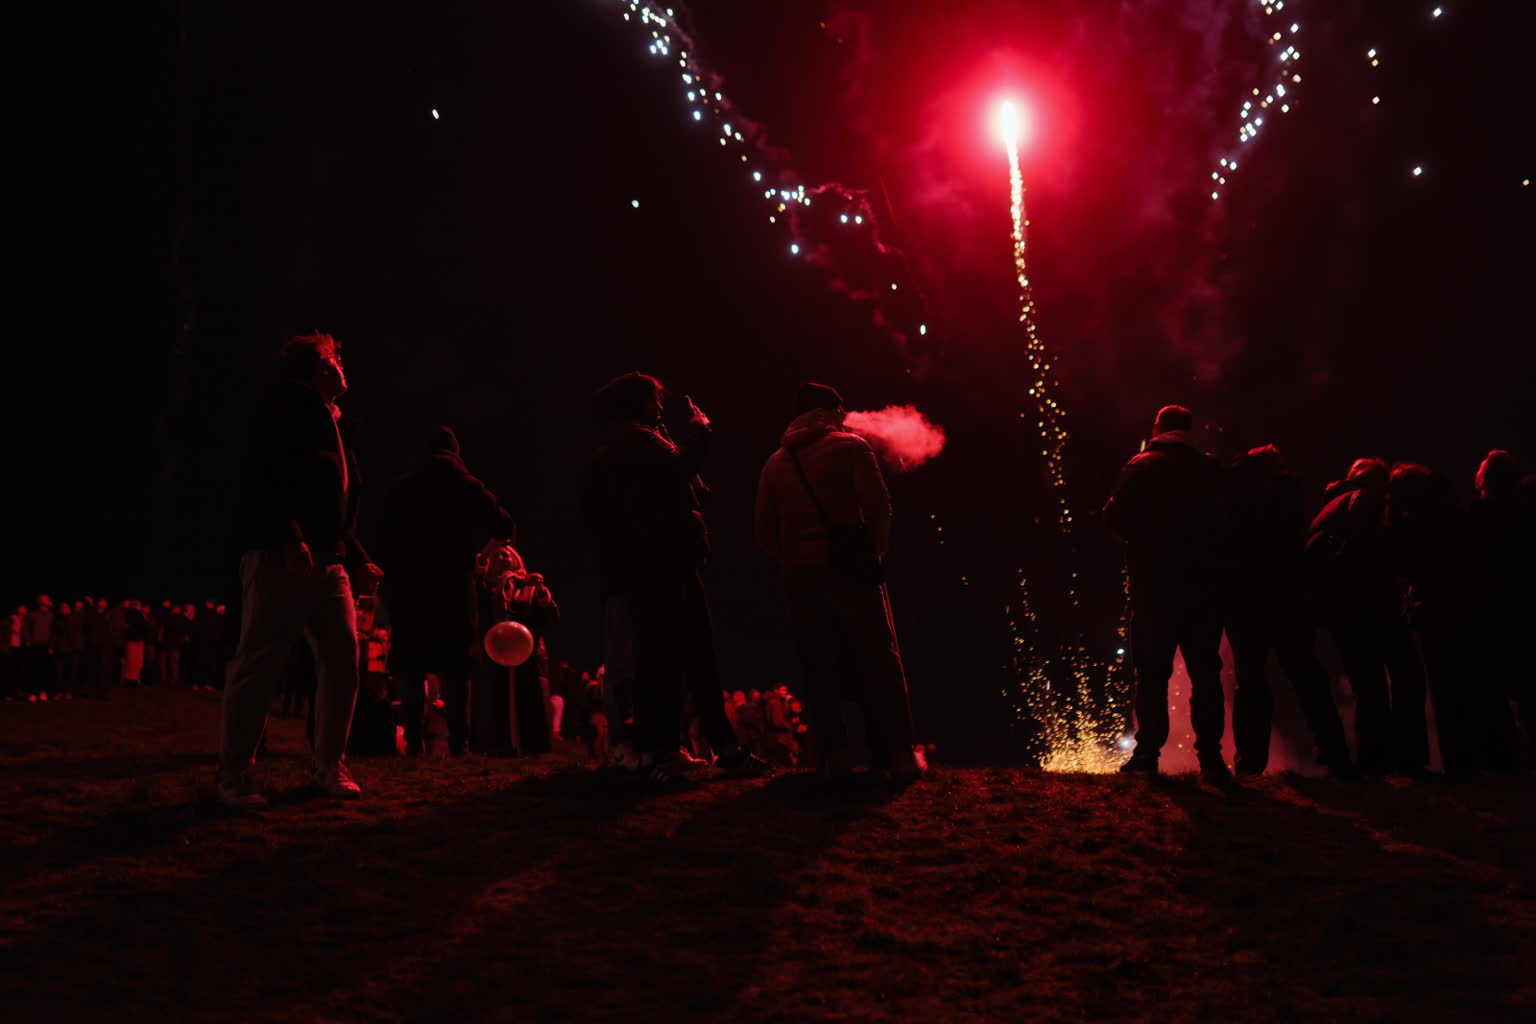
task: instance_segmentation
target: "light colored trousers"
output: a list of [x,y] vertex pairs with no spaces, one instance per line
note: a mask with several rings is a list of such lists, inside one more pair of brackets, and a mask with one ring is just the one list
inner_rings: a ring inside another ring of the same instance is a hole
[[125,642],[122,660],[122,678],[124,682],[139,683],[145,662],[145,642],[131,640]]
[[240,640],[229,665],[223,699],[223,728],[220,775],[227,780],[250,768],[263,733],[272,701],[281,688],[285,667],[297,641],[303,636],[313,653],[317,676],[314,743],[316,765],[323,767],[343,760],[359,685],[355,606],[349,577],[342,565],[318,566],[308,575],[298,575],[286,567],[281,547],[245,552],[240,563],[243,605]]

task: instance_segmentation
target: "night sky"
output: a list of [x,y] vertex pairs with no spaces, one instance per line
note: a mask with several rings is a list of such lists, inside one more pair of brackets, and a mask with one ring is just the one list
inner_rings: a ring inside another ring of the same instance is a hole
[[[750,509],[757,473],[788,417],[796,383],[824,379],[860,409],[912,402],[948,431],[949,446],[934,463],[892,479],[898,520],[892,587],[920,719],[943,735],[995,714],[1006,640],[999,613],[1010,576],[1040,557],[1030,524],[1043,506],[1037,445],[1020,419],[1022,370],[1009,254],[1006,159],[986,129],[986,109],[1003,90],[1029,97],[1039,124],[1026,160],[1034,291],[1074,436],[1067,456],[1076,508],[1094,510],[1161,403],[1190,404],[1212,450],[1225,457],[1274,441],[1315,494],[1360,454],[1427,462],[1452,474],[1466,494],[1478,459],[1493,446],[1536,460],[1527,396],[1532,376],[1532,92],[1524,54],[1536,17],[1532,4],[1411,0],[1291,0],[1302,77],[1288,115],[1272,113],[1216,203],[1209,175],[1236,146],[1241,102],[1274,76],[1260,5],[1212,0],[983,2],[702,0],[690,6],[699,52],[773,153],[717,146],[718,128],[692,121],[672,62],[652,55],[616,0],[236,5],[187,1],[91,15],[42,6],[9,15],[12,168],[6,408],[8,518],[3,597],[22,601],[39,591],[196,599],[228,587],[234,568],[226,537],[243,418],[282,336],[318,328],[342,340],[353,391],[344,401],[373,494],[407,467],[427,426],[454,425],[469,463],[519,516],[524,551],[567,610],[560,655],[586,668],[598,659],[594,567],[574,507],[592,436],[587,397],[611,375],[642,368],[698,400],[719,429],[707,473],[716,554],[711,576],[725,673],[744,686],[795,675],[771,565],[750,544]],[[829,245],[826,272],[789,253],[790,234],[744,175],[754,165],[866,195],[888,254],[856,237]],[[899,281],[890,330],[872,324],[870,306],[828,287],[830,279]],[[1089,527],[1081,540],[1099,585],[1114,587],[1115,548]]]

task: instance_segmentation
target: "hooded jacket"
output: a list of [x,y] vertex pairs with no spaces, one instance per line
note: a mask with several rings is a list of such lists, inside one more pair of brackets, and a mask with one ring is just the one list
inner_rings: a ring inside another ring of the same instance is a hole
[[844,429],[841,417],[834,411],[817,409],[795,417],[783,434],[780,448],[769,457],[760,476],[755,509],[755,532],[758,545],[785,568],[824,567],[831,563],[830,537],[792,457],[793,452],[828,519],[836,523],[866,526],[881,557],[889,550],[892,513],[888,491],[875,452],[864,439]]
[[1227,505],[1224,473],[1216,458],[1195,448],[1184,431],[1169,431],[1155,437],[1123,469],[1116,487],[1102,514],[1105,523],[1127,542],[1126,562],[1133,584],[1212,585],[1218,579],[1223,563],[1227,524]]

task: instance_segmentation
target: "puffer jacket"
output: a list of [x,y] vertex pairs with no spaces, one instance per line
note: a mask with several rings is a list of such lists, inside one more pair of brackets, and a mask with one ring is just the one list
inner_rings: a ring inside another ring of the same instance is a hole
[[1212,585],[1219,579],[1226,555],[1226,534],[1229,518],[1225,476],[1217,459],[1193,446],[1184,431],[1170,431],[1153,438],[1123,469],[1116,489],[1101,513],[1105,524],[1127,542],[1126,565],[1134,585]]
[[830,564],[830,543],[825,525],[790,455],[793,451],[828,519],[850,525],[862,524],[870,531],[877,553],[883,557],[889,549],[891,525],[891,502],[876,455],[866,440],[844,429],[841,418],[833,411],[813,410],[794,418],[782,436],[782,446],[769,457],[761,473],[756,500],[755,529],[758,545],[785,568],[824,567]]

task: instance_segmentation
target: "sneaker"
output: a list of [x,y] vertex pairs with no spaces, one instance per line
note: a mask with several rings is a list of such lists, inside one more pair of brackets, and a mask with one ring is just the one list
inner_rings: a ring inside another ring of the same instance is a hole
[[43,692],[38,695],[39,702],[48,702],[49,698],[49,693]]
[[915,748],[896,752],[892,759],[890,769],[891,777],[898,782],[913,782],[922,777],[928,769],[925,753]]
[[759,778],[772,773],[774,769],[769,763],[753,754],[746,747],[740,747],[733,753],[720,757],[717,763],[723,774],[730,778],[745,779]]
[[1156,775],[1158,771],[1158,758],[1154,756],[1146,756],[1134,753],[1131,758],[1119,767],[1118,772],[1124,774]]
[[37,703],[39,698],[37,694],[33,694],[28,696],[27,701],[33,703]]
[[264,810],[269,806],[268,801],[260,794],[255,791],[250,780],[249,773],[242,773],[232,780],[221,776],[217,784],[217,794],[220,801],[224,806],[238,810]]
[[344,762],[338,762],[317,768],[312,779],[325,795],[337,799],[348,800],[358,798],[361,794],[361,789],[355,782]]

